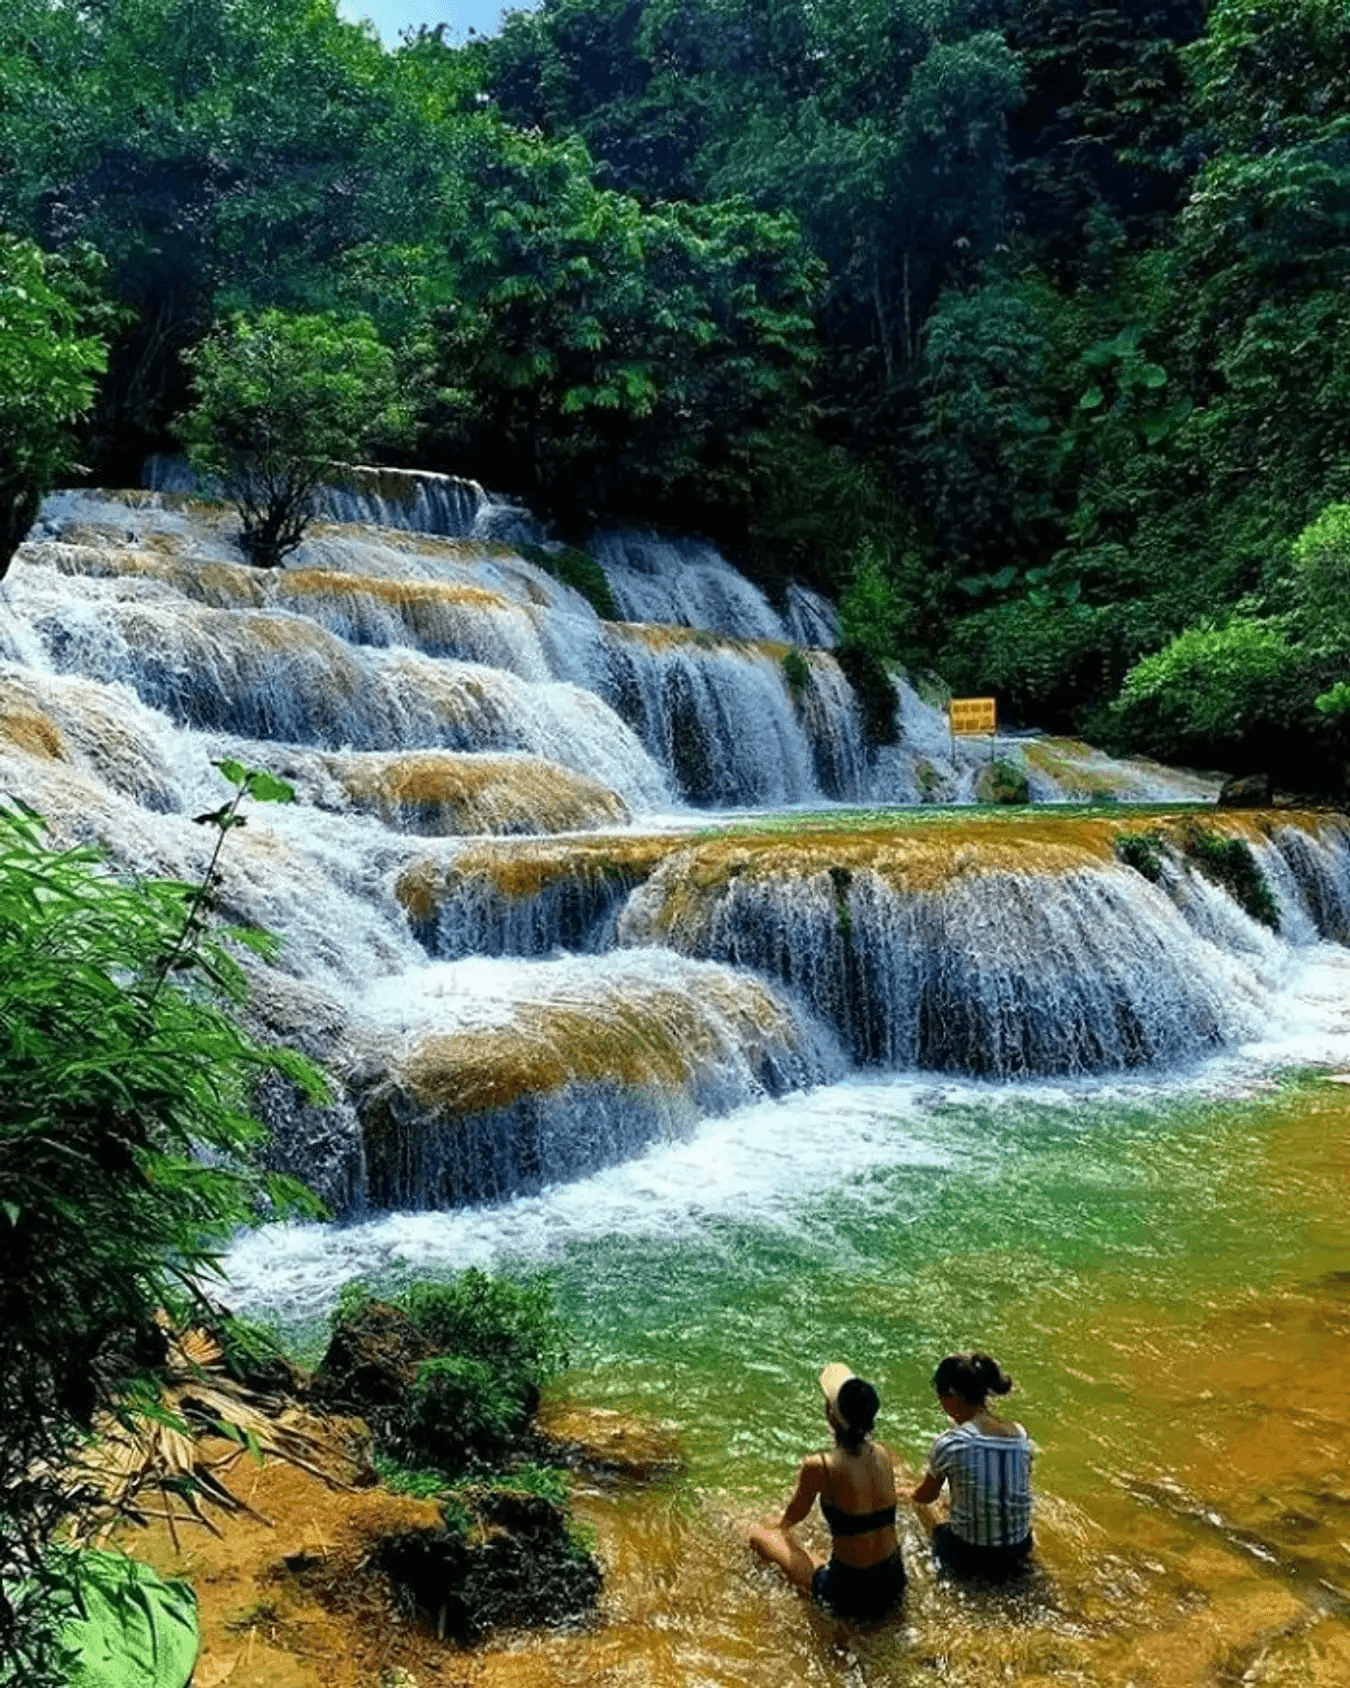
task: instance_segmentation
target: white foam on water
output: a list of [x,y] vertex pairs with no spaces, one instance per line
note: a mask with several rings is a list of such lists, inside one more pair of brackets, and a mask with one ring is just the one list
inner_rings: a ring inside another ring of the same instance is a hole
[[[225,1299],[239,1313],[297,1321],[323,1316],[345,1280],[389,1273],[440,1276],[469,1267],[546,1266],[577,1245],[615,1235],[669,1241],[696,1240],[726,1219],[794,1231],[804,1202],[884,1168],[939,1169],[954,1163],[953,1136],[942,1115],[952,1107],[1061,1109],[1088,1134],[1105,1110],[1208,1098],[1238,1100],[1274,1089],[1278,1070],[1304,1065],[1350,1069],[1350,952],[1325,943],[1300,954],[1258,1040],[1188,1070],[1018,1084],[981,1083],[920,1074],[880,1079],[859,1078],[747,1107],[697,1125],[685,1140],[659,1142],[635,1158],[578,1181],[493,1205],[440,1212],[392,1212],[342,1226],[283,1223],[243,1236],[227,1255]],[[478,964],[473,975],[487,983],[496,964]]]
[[435,1275],[510,1262],[542,1267],[559,1258],[570,1245],[616,1234],[675,1240],[695,1237],[718,1219],[733,1217],[790,1225],[804,1188],[816,1190],[884,1165],[945,1165],[946,1156],[925,1140],[921,1121],[935,1094],[931,1084],[915,1079],[872,1084],[861,1081],[822,1087],[780,1103],[760,1102],[698,1125],[687,1140],[661,1142],[632,1159],[587,1178],[495,1205],[444,1212],[390,1213],[341,1227],[287,1223],[243,1236],[226,1257],[227,1299],[236,1312],[294,1320],[320,1316],[332,1305],[341,1282],[355,1276],[375,1276],[396,1267],[413,1275]]

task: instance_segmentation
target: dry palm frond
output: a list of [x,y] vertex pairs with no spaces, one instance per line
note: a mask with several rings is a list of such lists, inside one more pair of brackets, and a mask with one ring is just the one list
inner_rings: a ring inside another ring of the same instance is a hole
[[196,1522],[221,1535],[207,1507],[231,1515],[243,1513],[270,1523],[230,1489],[224,1479],[246,1452],[261,1462],[271,1456],[303,1469],[335,1489],[351,1487],[332,1472],[342,1457],[313,1421],[298,1423],[281,1398],[256,1394],[225,1371],[223,1349],[206,1331],[191,1329],[181,1333],[167,1330],[168,1351],[162,1370],[161,1397],[152,1415],[138,1414],[127,1424],[110,1415],[95,1423],[92,1441],[61,1476],[65,1488],[85,1501],[83,1537],[101,1539],[123,1521],[165,1520],[177,1545],[177,1525]]

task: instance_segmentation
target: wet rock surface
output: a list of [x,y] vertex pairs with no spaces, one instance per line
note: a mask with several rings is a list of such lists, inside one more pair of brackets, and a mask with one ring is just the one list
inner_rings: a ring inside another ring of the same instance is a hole
[[1271,780],[1268,774],[1259,773],[1232,777],[1225,780],[1216,799],[1219,807],[1258,808],[1269,806],[1271,799]]
[[1007,760],[992,760],[980,769],[975,782],[976,801],[984,804],[1023,805],[1030,801],[1030,788],[1026,771]]
[[544,1405],[536,1422],[543,1456],[553,1462],[616,1484],[650,1484],[670,1479],[683,1468],[684,1458],[673,1436],[659,1427],[615,1411],[563,1403]]
[[366,1416],[376,1431],[405,1411],[420,1364],[437,1352],[409,1317],[396,1307],[372,1300],[354,1317],[335,1320],[331,1341],[311,1382],[309,1396],[317,1404]]

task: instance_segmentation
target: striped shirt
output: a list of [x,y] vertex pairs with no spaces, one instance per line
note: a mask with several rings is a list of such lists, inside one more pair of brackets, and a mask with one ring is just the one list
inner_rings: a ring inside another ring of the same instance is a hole
[[928,1464],[933,1475],[946,1478],[950,1486],[949,1524],[957,1536],[974,1545],[994,1547],[1013,1546],[1030,1535],[1032,1502],[1029,1479],[1034,1448],[1024,1429],[1017,1437],[982,1435],[969,1422],[955,1426],[937,1437],[932,1444]]

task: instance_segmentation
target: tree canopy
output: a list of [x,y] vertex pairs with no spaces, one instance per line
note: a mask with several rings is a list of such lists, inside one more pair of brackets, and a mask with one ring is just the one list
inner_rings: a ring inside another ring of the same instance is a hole
[[[1350,22],[1334,0],[549,0],[462,48],[424,29],[390,52],[322,0],[13,0],[0,19],[0,223],[57,262],[83,241],[105,255],[108,352],[76,450],[100,479],[134,479],[144,450],[164,447],[190,397],[185,359],[232,315],[370,320],[416,413],[412,433],[380,447],[387,460],[470,474],[553,517],[571,539],[593,521],[642,518],[709,533],[769,584],[795,573],[838,595],[868,540],[897,600],[895,656],[937,667],[959,688],[998,690],[1015,718],[1128,737],[1131,712],[1110,707],[1132,667],[1221,611],[1262,621],[1285,614],[1294,588],[1293,541],[1328,508],[1349,500]],[[1286,722],[1311,755],[1322,729],[1314,709]],[[89,327],[48,316],[59,341]]]
[[93,402],[96,376],[106,369],[106,346],[96,334],[82,333],[77,299],[80,278],[58,259],[50,259],[35,245],[0,232],[0,578],[4,577],[14,553],[35,520],[42,496],[74,466],[75,424]]

